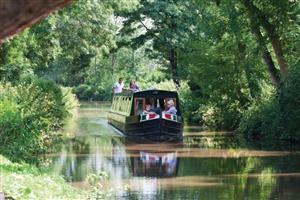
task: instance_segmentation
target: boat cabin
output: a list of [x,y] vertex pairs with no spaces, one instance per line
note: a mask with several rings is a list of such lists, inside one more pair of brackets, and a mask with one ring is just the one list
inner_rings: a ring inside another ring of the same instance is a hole
[[167,110],[167,102],[172,99],[174,103],[177,111],[176,115],[181,115],[179,106],[178,101],[178,96],[176,92],[165,91],[161,90],[145,90],[147,91],[134,92],[134,93],[130,92],[126,92],[120,93],[114,95],[112,103],[111,112],[115,112],[126,116],[136,116],[141,115],[146,108],[147,104],[151,106],[152,110],[159,112],[159,111],[162,112]]
[[[135,92],[127,91],[120,93],[114,95],[112,103],[111,109],[108,116],[108,122],[126,135],[135,136],[148,135],[157,136],[161,137],[165,135],[173,137],[173,136],[177,136],[181,137],[182,133],[183,121],[181,115],[178,96],[176,92],[160,90],[147,90]],[[169,103],[173,104],[173,113],[167,112],[169,108],[167,105]]]

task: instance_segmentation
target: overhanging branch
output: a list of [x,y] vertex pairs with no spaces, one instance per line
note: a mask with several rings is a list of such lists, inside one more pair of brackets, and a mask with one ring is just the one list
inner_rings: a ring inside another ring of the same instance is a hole
[[53,12],[58,9],[63,7],[72,2],[72,0],[0,0],[0,23],[1,27],[0,32],[0,43],[6,38],[15,34],[21,31],[37,22],[48,15],[49,13]]

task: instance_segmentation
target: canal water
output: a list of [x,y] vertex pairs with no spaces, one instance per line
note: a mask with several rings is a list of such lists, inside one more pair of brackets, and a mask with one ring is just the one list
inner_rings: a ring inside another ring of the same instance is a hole
[[59,174],[76,187],[86,188],[90,187],[86,180],[93,174],[106,173],[107,177],[101,181],[101,188],[107,190],[112,190],[110,199],[156,199],[206,199],[211,200],[222,199],[252,199],[256,200],[265,199],[300,199],[300,148],[293,145],[271,143],[263,145],[249,142],[237,137],[234,133],[218,132],[206,132],[196,126],[185,126],[183,141],[178,143],[153,143],[149,141],[130,141],[120,135],[107,124],[106,116],[109,109],[109,104],[103,103],[83,103],[74,117],[64,128],[64,133],[74,137],[64,143],[59,153],[47,155],[47,159],[51,161],[51,168],[54,173]]

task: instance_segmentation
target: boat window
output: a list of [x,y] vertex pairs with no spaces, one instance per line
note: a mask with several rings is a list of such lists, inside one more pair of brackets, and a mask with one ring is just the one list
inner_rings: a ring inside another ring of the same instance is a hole
[[158,108],[162,111],[164,111],[168,110],[167,106],[167,102],[170,100],[173,100],[174,102],[174,106],[177,107],[176,102],[177,104],[177,102],[176,98],[158,98],[160,99],[155,99],[154,102],[155,103],[151,105],[154,105],[154,108]]
[[146,101],[145,99],[146,104],[150,104],[152,109],[153,108],[155,107],[155,103],[153,102],[155,102],[154,98],[146,98]]
[[132,98],[128,97],[126,99],[126,113],[129,113],[131,109],[131,99]]
[[113,98],[112,106],[112,110],[115,110],[116,106],[117,101],[116,103],[117,97],[115,95]]
[[143,114],[142,113],[145,106],[145,99],[143,98],[135,98],[134,111],[135,115]]
[[115,103],[115,110],[117,110],[119,102],[119,97],[117,95]]
[[122,110],[123,112],[127,112],[127,97],[123,97],[122,108]]
[[122,107],[123,99],[122,101],[123,97],[121,95],[119,98],[119,111],[123,112],[122,111]]

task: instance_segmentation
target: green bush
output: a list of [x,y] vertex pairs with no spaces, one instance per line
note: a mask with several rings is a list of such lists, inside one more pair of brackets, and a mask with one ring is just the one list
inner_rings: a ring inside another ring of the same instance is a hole
[[283,114],[282,126],[284,127],[284,131],[282,134],[282,139],[284,139],[300,141],[300,78],[299,80],[300,74],[300,62],[299,64],[293,67],[291,67],[288,75],[281,90],[281,92],[279,96],[279,100],[281,108],[282,116]]
[[29,130],[28,129],[25,124],[15,102],[10,101],[7,99],[2,99],[0,102],[0,135],[1,141],[0,152],[15,161],[23,160],[23,159],[27,160],[30,159],[32,153],[38,148],[39,142],[37,135]]
[[91,97],[93,94],[93,92],[90,86],[85,84],[82,84],[77,87],[75,88],[74,89],[73,91],[79,99],[86,100],[90,98],[91,98]]
[[281,135],[283,130],[281,123],[282,121],[282,117],[278,100],[275,96],[274,98],[259,101],[255,101],[244,114],[239,125],[239,131],[244,134],[244,136],[248,138],[261,139],[263,138],[266,139],[270,138],[275,139],[281,139]]
[[3,154],[14,161],[24,160],[30,162],[36,161],[35,154],[45,152],[47,148],[56,138],[55,131],[62,127],[65,118],[71,115],[74,108],[79,104],[71,92],[71,88],[62,88],[53,82],[51,81],[33,77],[28,77],[14,86],[8,85],[0,85],[0,139],[4,141],[1,146]]
[[195,98],[191,91],[189,85],[186,83],[188,82],[181,82],[180,88],[178,90],[179,99],[180,101],[181,111],[183,115],[186,122],[201,124],[202,120],[202,116],[198,115],[196,111],[199,108],[200,102],[197,98]]
[[98,100],[103,101],[110,100],[111,98],[111,88],[107,87],[103,87],[99,85],[95,85],[81,84],[73,89],[73,91],[76,95],[78,99],[83,100]]
[[241,113],[239,104],[236,102],[226,102],[228,101],[218,104],[214,104],[210,105],[210,104],[206,102],[199,106],[199,107],[196,114],[201,117],[202,122],[204,126],[210,129],[215,130],[228,130],[230,131],[235,130],[238,125],[240,119]]
[[73,94],[72,89],[73,88],[65,87],[61,87],[62,95],[63,93],[63,98],[62,100],[64,104],[65,116],[70,117],[72,116],[75,109],[80,106],[78,99],[77,99],[75,94]]
[[44,134],[49,134],[49,132],[56,130],[62,126],[63,120],[68,114],[67,110],[65,109],[65,105],[63,101],[63,95],[60,87],[52,81],[38,78],[28,78],[21,81],[19,85],[16,86],[17,93],[15,97],[16,100],[21,109],[22,114],[25,121],[32,126],[32,129],[36,129]]
[[255,101],[243,115],[241,122],[239,126],[239,131],[247,137],[262,138],[267,138],[287,140],[294,141],[300,141],[300,79],[299,81],[300,73],[300,64],[290,68],[290,71],[283,84],[278,90],[278,92],[274,92],[265,97]]

